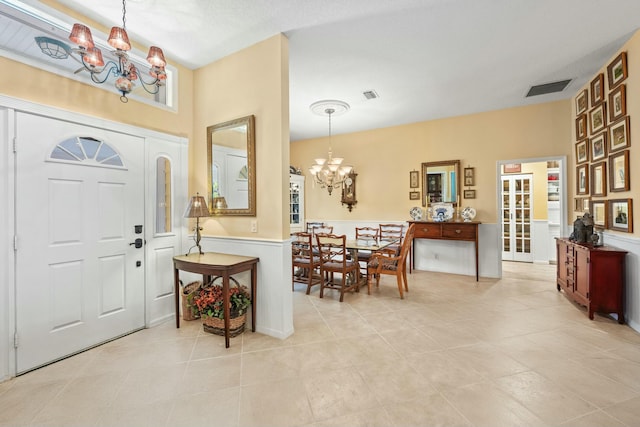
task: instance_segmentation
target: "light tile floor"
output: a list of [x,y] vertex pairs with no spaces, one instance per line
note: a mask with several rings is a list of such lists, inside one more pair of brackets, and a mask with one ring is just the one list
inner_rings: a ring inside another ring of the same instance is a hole
[[232,340],[230,349],[225,349],[223,338],[204,333],[198,321],[185,323],[177,330],[172,322],[144,330],[0,384],[0,426],[346,426],[636,426],[640,425],[640,334],[603,315],[589,321],[584,308],[574,305],[555,289],[555,267],[505,262],[503,280],[482,279],[477,284],[473,277],[417,271],[409,277],[410,292],[400,301],[393,277],[382,277],[381,287],[368,296],[365,288],[358,294],[350,294],[339,304],[337,292],[329,291],[321,301],[317,288],[307,297],[301,284],[294,292],[294,335],[284,341],[248,331]]

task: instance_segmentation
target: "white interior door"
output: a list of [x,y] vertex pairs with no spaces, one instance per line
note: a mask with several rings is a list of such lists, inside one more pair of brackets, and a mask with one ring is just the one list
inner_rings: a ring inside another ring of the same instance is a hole
[[184,173],[186,169],[187,145],[155,138],[147,138],[147,205],[146,219],[147,229],[145,234],[147,238],[146,254],[147,312],[147,324],[152,325],[174,315],[174,294],[173,257],[181,253],[183,214],[187,203],[186,190],[187,184]]
[[17,113],[16,233],[17,237],[16,268],[16,325],[18,340],[16,351],[17,374],[26,371],[127,333],[144,327],[144,247],[137,248],[131,244],[137,238],[144,239],[142,234],[136,234],[134,226],[144,224],[144,142],[142,138],[24,113]]
[[532,175],[528,174],[521,175],[507,175],[502,177],[502,260],[533,262],[532,242],[533,186]]

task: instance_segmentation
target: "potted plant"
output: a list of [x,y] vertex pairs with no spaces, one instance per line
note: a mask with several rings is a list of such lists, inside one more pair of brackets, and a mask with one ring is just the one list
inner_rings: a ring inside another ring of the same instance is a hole
[[[216,277],[208,286],[202,288],[192,300],[200,313],[203,323],[203,327],[205,331],[219,335],[224,335],[224,316],[222,288],[222,284],[215,284],[215,281],[220,277]],[[236,336],[243,332],[246,319],[246,313],[247,309],[251,303],[250,295],[246,287],[239,284],[233,277],[229,279],[235,286],[230,286],[229,293],[229,308],[230,312],[229,327],[229,333],[231,337]]]

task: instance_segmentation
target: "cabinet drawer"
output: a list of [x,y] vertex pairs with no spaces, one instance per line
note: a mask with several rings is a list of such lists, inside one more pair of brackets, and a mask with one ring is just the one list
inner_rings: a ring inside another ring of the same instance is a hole
[[414,234],[414,238],[441,238],[441,224],[416,224]]
[[446,238],[453,239],[475,240],[476,233],[476,229],[475,225],[465,224],[448,224],[442,227],[442,236]]

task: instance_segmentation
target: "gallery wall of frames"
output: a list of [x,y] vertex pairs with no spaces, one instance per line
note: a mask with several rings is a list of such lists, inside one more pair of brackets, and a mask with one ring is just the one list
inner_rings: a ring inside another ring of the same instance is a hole
[[630,120],[627,114],[626,86],[625,81],[628,77],[627,52],[622,52],[607,66],[606,74],[600,73],[591,81],[589,86],[578,94],[575,99],[575,136],[576,191],[575,212],[591,212],[595,227],[633,233],[632,198],[616,197],[616,193],[630,191],[629,169],[630,143]]

